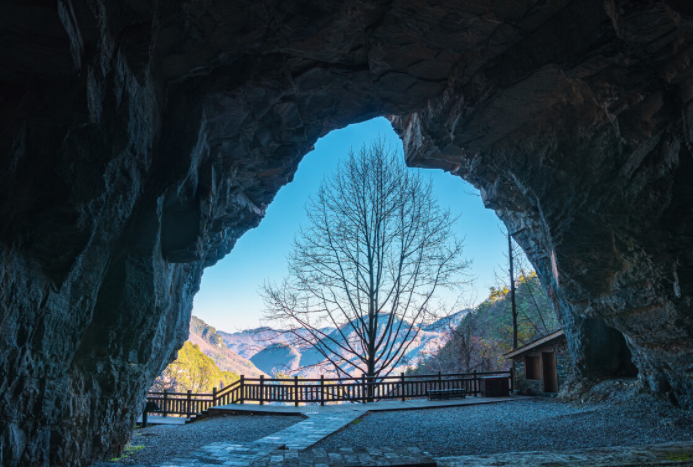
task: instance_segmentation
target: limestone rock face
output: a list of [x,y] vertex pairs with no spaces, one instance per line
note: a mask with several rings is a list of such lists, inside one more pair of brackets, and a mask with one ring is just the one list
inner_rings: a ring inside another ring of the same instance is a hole
[[117,454],[126,442],[149,385],[185,341],[192,303],[203,270],[228,253],[242,233],[257,225],[278,189],[290,181],[302,156],[328,131],[379,115],[388,115],[404,141],[408,164],[450,170],[474,183],[530,256],[563,319],[580,376],[592,377],[613,371],[599,356],[629,346],[644,382],[693,408],[693,184],[693,66],[693,12],[687,1],[674,0],[376,1],[271,0],[265,1],[19,0],[0,4],[0,327],[0,455],[3,465],[82,465]]
[[468,76],[463,68],[452,76],[446,92],[417,113],[391,118],[402,134],[409,164],[449,168],[479,188],[486,206],[495,210],[531,259],[564,322],[579,377],[605,377],[628,366],[611,357],[631,353],[642,382],[657,392],[668,393],[674,402],[693,409],[693,150],[693,88],[691,6],[684,2],[571,2],[544,25]]

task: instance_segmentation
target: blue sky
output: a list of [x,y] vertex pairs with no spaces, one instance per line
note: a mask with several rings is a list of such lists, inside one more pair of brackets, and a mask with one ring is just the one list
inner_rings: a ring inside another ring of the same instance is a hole
[[[314,151],[306,155],[300,164],[293,182],[281,189],[268,209],[260,225],[240,238],[232,252],[214,266],[205,270],[199,293],[195,296],[193,313],[218,329],[230,332],[260,326],[262,322],[263,303],[258,290],[266,280],[280,282],[287,273],[286,258],[291,249],[292,241],[302,223],[306,221],[304,206],[309,196],[316,193],[322,179],[335,171],[339,160],[347,155],[350,147],[357,148],[381,134],[402,152],[401,142],[386,119],[378,118],[331,132],[317,142]],[[477,303],[486,298],[490,287],[494,284],[494,268],[498,269],[506,260],[503,256],[507,246],[500,222],[492,210],[485,209],[477,191],[462,179],[440,170],[425,170],[424,174],[433,178],[434,191],[441,205],[460,215],[456,228],[456,235],[465,238],[465,258],[473,262],[470,272],[477,280],[466,292],[466,301]]]

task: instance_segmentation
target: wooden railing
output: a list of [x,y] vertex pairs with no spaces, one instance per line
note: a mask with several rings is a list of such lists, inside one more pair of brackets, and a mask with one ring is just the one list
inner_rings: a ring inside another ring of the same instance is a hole
[[242,375],[238,381],[219,390],[215,387],[211,393],[198,393],[150,392],[147,397],[147,401],[156,403],[164,416],[171,414],[189,416],[197,414],[216,406],[250,402],[257,402],[262,405],[267,402],[277,402],[292,403],[297,406],[301,403],[318,403],[322,405],[334,402],[358,402],[363,403],[391,399],[408,399],[425,397],[428,390],[439,389],[465,389],[468,395],[480,394],[482,378],[489,377],[507,378],[509,390],[513,390],[511,372],[505,372],[489,372],[424,375],[374,377],[346,378],[327,378],[299,379],[296,375],[293,379],[259,378],[247,378]]

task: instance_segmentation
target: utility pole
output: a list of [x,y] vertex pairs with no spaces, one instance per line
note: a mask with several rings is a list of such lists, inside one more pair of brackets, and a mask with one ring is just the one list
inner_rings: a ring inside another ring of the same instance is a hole
[[[510,280],[511,309],[513,325],[513,350],[518,349],[518,334],[517,317],[514,272],[514,258],[512,244],[512,235],[509,229],[507,230],[508,246],[509,272]],[[512,375],[512,387],[517,389],[515,361],[513,361],[511,369]],[[522,227],[513,234],[517,234],[523,231],[525,227]]]
[[516,310],[515,284],[514,277],[514,263],[512,243],[512,237],[508,229],[507,239],[508,237],[508,250],[510,285],[511,308],[513,325],[513,350],[517,349],[518,345],[517,311]]

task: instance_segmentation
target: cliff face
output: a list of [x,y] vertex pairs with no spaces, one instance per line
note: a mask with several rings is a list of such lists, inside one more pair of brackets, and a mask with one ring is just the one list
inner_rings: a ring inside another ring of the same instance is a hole
[[682,2],[608,2],[570,2],[546,24],[470,74],[463,68],[458,69],[444,94],[430,101],[425,109],[413,114],[391,118],[403,136],[409,164],[449,168],[478,187],[487,207],[494,209],[529,255],[564,322],[578,375],[586,378],[607,376],[620,365],[608,357],[631,352],[643,383],[655,391],[668,394],[674,403],[693,409],[693,241],[693,146],[693,82],[690,4]]
[[495,209],[530,256],[565,323],[571,348],[583,377],[609,372],[600,362],[600,341],[629,346],[645,382],[686,406],[693,407],[693,317],[692,186],[693,10],[683,0],[440,1],[235,1],[38,0],[4,2],[0,7],[0,306],[0,457],[4,465],[81,465],[116,454],[127,439],[150,384],[185,340],[192,301],[203,270],[228,253],[241,233],[256,225],[279,187],[290,181],[299,161],[317,139],[334,128],[386,114],[401,133],[409,164],[453,170],[480,188],[487,206]]

